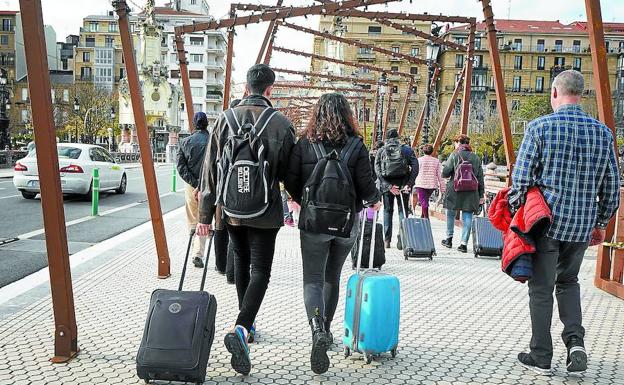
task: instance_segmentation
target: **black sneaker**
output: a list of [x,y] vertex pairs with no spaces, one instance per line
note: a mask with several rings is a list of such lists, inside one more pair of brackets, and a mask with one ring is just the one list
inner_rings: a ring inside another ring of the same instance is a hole
[[568,372],[575,373],[582,373],[586,371],[587,367],[587,354],[585,349],[583,340],[577,337],[571,337],[568,346],[568,351],[566,364]]
[[553,373],[550,365],[541,365],[537,364],[533,358],[527,353],[518,353],[518,362],[524,367],[531,370],[536,373],[542,375],[547,376],[551,376]]
[[202,257],[197,256],[193,258],[193,265],[197,268],[203,268],[204,266],[204,264],[201,258]]
[[251,364],[249,355],[248,338],[248,334],[246,330],[243,326],[237,325],[234,329],[225,335],[224,343],[228,351],[232,354],[231,361],[232,368],[238,373],[247,376],[251,369]]
[[461,245],[456,249],[459,251],[463,253],[467,253],[467,246],[462,244],[463,245]]
[[452,248],[452,238],[447,238],[443,240],[442,240],[441,244],[445,247],[450,248],[448,249]]

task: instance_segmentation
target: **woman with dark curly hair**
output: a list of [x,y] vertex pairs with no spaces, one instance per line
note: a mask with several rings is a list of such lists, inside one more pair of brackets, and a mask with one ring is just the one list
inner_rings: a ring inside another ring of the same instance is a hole
[[[289,173],[285,182],[286,189],[297,203],[301,204],[304,187],[320,159],[315,152],[315,146],[322,146],[327,154],[331,154],[335,149],[338,154],[347,146],[351,149],[341,161],[347,166],[355,193],[354,211],[359,212],[365,207],[372,207],[377,211],[381,205],[380,194],[376,187],[370,164],[368,151],[358,133],[352,111],[345,97],[337,93],[331,93],[321,96],[312,113],[307,129],[294,147],[290,158]],[[341,270],[347,256],[351,250],[357,237],[359,225],[356,219],[347,238],[301,230],[300,235],[303,264],[304,300],[307,315],[312,331],[311,369],[318,374],[326,372],[329,366],[329,359],[326,353],[333,341],[330,327],[338,302]]]

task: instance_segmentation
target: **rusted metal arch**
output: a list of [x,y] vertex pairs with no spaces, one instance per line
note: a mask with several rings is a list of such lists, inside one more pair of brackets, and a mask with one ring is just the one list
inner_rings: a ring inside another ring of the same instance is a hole
[[[425,114],[426,114],[429,102],[429,98],[427,98],[424,103],[419,118],[414,136],[411,145],[415,149],[418,145],[418,139],[424,124]],[[440,73],[440,68],[435,68],[433,76],[429,85],[428,86],[428,93],[433,92]]]
[[356,77],[351,77],[331,75],[310,72],[304,71],[293,70],[280,68],[272,68],[274,72],[281,73],[286,73],[296,75],[306,76],[320,78],[326,78],[332,80],[351,82],[355,83],[368,84],[376,85],[378,83],[375,80],[358,78]]
[[439,148],[441,144],[445,134],[447,126],[453,111],[455,108],[456,102],[462,87],[462,83],[464,82],[467,71],[467,67],[465,65],[458,80],[442,121],[433,145],[434,151],[432,156],[437,156]]
[[[267,44],[272,48],[274,38],[276,31],[275,20],[270,21],[270,22],[257,57],[256,64],[260,64],[263,60],[263,56],[266,50],[267,55],[264,59],[264,63],[267,64],[267,59],[271,57],[267,49]],[[280,7],[284,0],[277,0],[277,4],[276,7]]]
[[370,90],[358,88],[331,87],[327,86],[303,85],[295,83],[281,82],[276,82],[273,86],[274,89],[280,89],[284,88],[293,89],[305,89],[328,90],[333,90],[336,92],[349,92],[370,94],[376,92],[375,90]]
[[[307,100],[316,101],[320,98],[319,97],[313,96],[283,96],[273,97],[272,95],[271,99],[272,101],[293,100]],[[363,100],[367,98],[364,96],[343,96],[348,100]]]

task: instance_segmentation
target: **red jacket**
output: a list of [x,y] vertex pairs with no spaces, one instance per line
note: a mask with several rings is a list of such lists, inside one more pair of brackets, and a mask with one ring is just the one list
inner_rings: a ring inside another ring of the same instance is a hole
[[503,271],[511,276],[511,272],[514,261],[523,254],[534,254],[536,250],[533,240],[533,235],[540,234],[548,228],[552,222],[552,216],[551,211],[538,187],[532,187],[527,192],[525,204],[519,208],[512,218],[507,199],[509,188],[504,189],[499,192],[493,201],[488,212],[489,219],[494,227],[503,232],[503,254],[501,259]]

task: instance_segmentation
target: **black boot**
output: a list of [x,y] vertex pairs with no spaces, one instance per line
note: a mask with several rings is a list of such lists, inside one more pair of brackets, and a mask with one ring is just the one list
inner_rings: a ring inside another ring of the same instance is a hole
[[333,335],[330,330],[331,322],[331,320],[329,320],[325,319],[324,325],[326,333],[330,342],[330,346],[333,345],[334,341]]
[[329,359],[327,355],[327,351],[330,345],[330,342],[324,328],[324,323],[322,317],[318,316],[314,316],[310,321],[310,325],[312,330],[312,346],[310,360],[312,371],[317,374],[323,374],[328,370],[330,363]]
[[452,248],[452,237],[448,238],[447,238],[443,240],[442,240],[441,244],[446,247],[448,248]]

